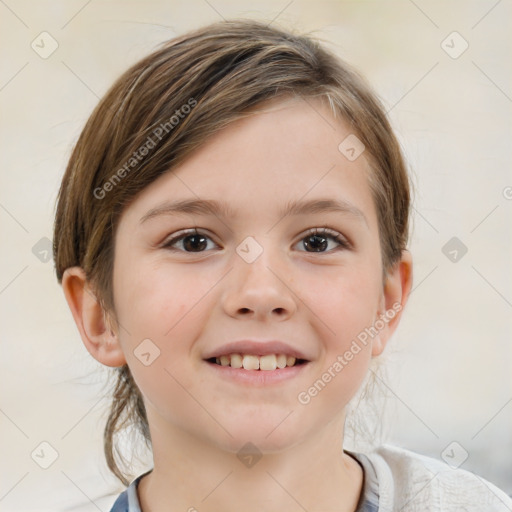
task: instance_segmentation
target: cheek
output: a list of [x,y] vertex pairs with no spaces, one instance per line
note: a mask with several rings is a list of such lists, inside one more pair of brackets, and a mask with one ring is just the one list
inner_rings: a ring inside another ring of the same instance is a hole
[[316,276],[314,272],[303,273],[307,278],[302,280],[298,295],[313,312],[312,318],[318,331],[329,341],[329,348],[343,350],[346,345],[363,330],[371,326],[375,320],[381,297],[381,284],[378,274],[378,270],[366,265],[359,266],[323,268],[316,270]]
[[[122,326],[120,342],[135,379],[140,378],[140,389],[151,397],[154,393],[161,394],[164,389],[167,396],[179,397],[183,390],[171,376],[175,376],[186,388],[192,379],[190,367],[186,369],[182,362],[192,360],[192,364],[199,364],[199,360],[195,356],[195,341],[200,337],[205,321],[204,314],[216,307],[213,295],[209,293],[218,281],[212,273],[200,274],[190,266],[177,272],[171,265],[161,263],[140,265],[136,272],[118,273],[124,278],[117,280],[118,316]],[[143,364],[154,358],[150,373]]]
[[[120,334],[120,341],[134,379],[149,406],[168,416],[166,420],[180,425],[188,417],[198,413],[197,406],[185,390],[194,388],[196,378],[189,368],[182,363],[189,360],[194,341],[199,336],[201,323],[198,317],[203,306],[207,303],[205,295],[213,284],[190,273],[173,273],[171,269],[149,265],[145,268],[140,268],[135,272],[126,272],[117,282],[117,307],[119,320],[123,327]],[[196,307],[200,301],[202,307]]]
[[322,280],[323,286],[312,286],[316,279],[312,279],[307,289],[313,290],[307,302],[315,313],[315,330],[322,335],[324,354],[320,370],[316,378],[299,398],[299,403],[310,403],[312,414],[314,408],[318,408],[318,415],[322,414],[322,408],[329,404],[335,408],[345,406],[356,393],[366,376],[371,358],[372,339],[367,330],[373,325],[377,316],[381,294],[380,267],[373,262],[345,268],[333,268],[329,275],[324,275]]
[[121,322],[125,323],[126,330],[136,337],[155,337],[160,340],[191,323],[181,321],[194,315],[194,308],[212,285],[208,283],[208,279],[200,279],[196,273],[181,270],[177,272],[170,266],[166,267],[161,264],[153,264],[132,266],[120,264],[115,282],[116,309]]

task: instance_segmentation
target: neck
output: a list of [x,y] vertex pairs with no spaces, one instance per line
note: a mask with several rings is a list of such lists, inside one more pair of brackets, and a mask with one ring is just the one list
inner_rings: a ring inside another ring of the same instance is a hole
[[142,512],[155,512],[175,510],[208,512],[222,510],[226,512],[244,511],[253,512],[264,510],[271,511],[320,510],[355,511],[362,487],[362,469],[354,459],[342,451],[343,421],[333,422],[315,434],[314,438],[309,438],[285,450],[279,452],[242,456],[222,449],[205,440],[191,437],[189,433],[168,426],[160,429],[157,421],[150,421],[154,459],[154,470],[139,481],[138,492]]

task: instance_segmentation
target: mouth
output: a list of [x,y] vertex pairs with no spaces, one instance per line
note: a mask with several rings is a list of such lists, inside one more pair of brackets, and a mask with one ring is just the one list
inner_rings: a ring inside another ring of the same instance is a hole
[[277,385],[297,378],[305,372],[312,362],[312,356],[300,350],[298,343],[292,344],[276,340],[256,340],[240,340],[229,343],[217,348],[212,348],[210,352],[203,355],[203,359],[213,375],[227,382],[245,386],[266,387],[270,385]]
[[223,367],[228,367],[236,369],[240,369],[250,371],[270,371],[283,370],[287,368],[299,366],[306,364],[309,360],[294,357],[294,356],[283,354],[269,354],[261,355],[233,353],[216,357],[212,357],[205,360],[209,363]]

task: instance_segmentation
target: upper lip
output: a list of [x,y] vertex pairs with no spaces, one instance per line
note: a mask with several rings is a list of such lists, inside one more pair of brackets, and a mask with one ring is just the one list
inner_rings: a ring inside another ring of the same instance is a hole
[[204,359],[214,358],[232,354],[242,354],[264,356],[262,355],[277,354],[275,355],[283,354],[287,356],[292,356],[298,359],[309,360],[309,358],[301,351],[287,343],[282,341],[263,341],[241,340],[228,343],[216,349],[214,349],[205,355]]

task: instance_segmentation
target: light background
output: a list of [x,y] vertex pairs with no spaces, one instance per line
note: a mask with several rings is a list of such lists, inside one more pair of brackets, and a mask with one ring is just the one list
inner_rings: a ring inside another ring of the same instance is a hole
[[[2,337],[0,367],[1,390],[0,437],[2,476],[0,483],[0,511],[107,511],[123,487],[108,473],[102,452],[102,434],[108,402],[101,398],[106,374],[84,349],[45,250],[51,238],[56,193],[71,149],[95,104],[121,72],[164,40],[191,29],[223,18],[246,17],[261,19],[316,35],[364,73],[383,99],[412,167],[416,189],[414,229],[410,247],[414,256],[415,286],[404,318],[387,356],[386,421],[390,442],[437,458],[455,440],[455,457],[470,454],[461,467],[475,472],[512,494],[512,328],[512,247],[511,100],[512,7],[511,0],[393,1],[237,1],[227,0],[153,1],[42,1],[6,0],[0,2],[0,31],[2,38],[0,81],[1,132],[0,209],[2,247],[0,294]],[[30,47],[33,40],[43,52],[42,31],[47,31],[59,44],[57,50],[45,60]],[[454,236],[469,249],[457,262],[452,262],[441,249]],[[59,455],[47,470],[36,464],[50,461],[50,449],[39,444],[47,441]],[[453,32],[457,31],[469,45],[465,52],[453,59],[464,43]]]

